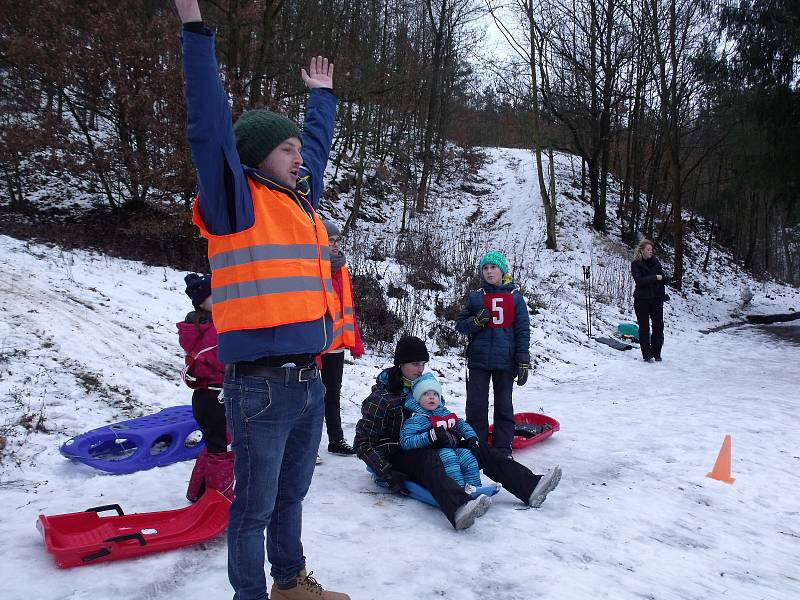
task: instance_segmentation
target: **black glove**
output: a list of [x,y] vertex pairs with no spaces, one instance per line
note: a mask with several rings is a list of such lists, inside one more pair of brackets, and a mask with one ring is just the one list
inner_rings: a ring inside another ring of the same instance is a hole
[[491,317],[488,311],[484,308],[477,312],[473,318],[474,324],[479,328],[483,328],[487,324]]
[[380,472],[380,478],[386,482],[390,491],[394,493],[400,493],[398,494],[408,495],[408,491],[404,485],[408,478],[404,473],[390,468]]
[[527,382],[530,365],[526,363],[521,363],[518,365],[517,378],[517,386],[523,386]]
[[447,448],[454,448],[458,446],[459,437],[447,429],[441,426],[429,430],[428,435],[431,442],[431,447],[438,449]]
[[462,443],[462,447],[464,447],[471,451],[477,458],[479,454],[480,445],[477,437],[472,437],[467,439]]

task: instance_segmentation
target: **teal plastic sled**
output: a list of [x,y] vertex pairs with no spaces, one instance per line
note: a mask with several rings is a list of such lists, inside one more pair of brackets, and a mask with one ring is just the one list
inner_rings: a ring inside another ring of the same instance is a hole
[[631,323],[622,323],[618,325],[617,331],[618,335],[624,339],[632,339],[638,342],[639,340],[639,329],[637,324]]

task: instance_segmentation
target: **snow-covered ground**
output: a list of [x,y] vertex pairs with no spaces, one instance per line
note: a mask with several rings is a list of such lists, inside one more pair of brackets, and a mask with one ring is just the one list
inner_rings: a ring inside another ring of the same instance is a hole
[[[581,265],[592,263],[599,285],[604,271],[622,277],[628,260],[618,244],[587,231],[588,208],[562,196],[558,254],[540,250],[541,208],[530,198],[536,186],[529,153],[488,148],[489,162],[479,175],[490,195],[441,193],[443,207],[455,227],[482,206],[477,223],[510,254],[518,253],[519,268],[543,300],[543,309],[532,318],[532,349],[539,366],[525,387],[515,387],[515,410],[547,413],[561,421],[561,430],[543,444],[517,452],[516,459],[539,472],[559,463],[565,473],[560,485],[540,510],[527,509],[505,491],[496,496],[491,510],[469,530],[455,533],[438,510],[375,488],[359,460],[323,452],[304,509],[304,542],[310,570],[328,588],[348,592],[354,600],[575,598],[736,599],[790,599],[800,597],[800,507],[795,494],[800,485],[799,413],[800,345],[749,326],[703,335],[699,330],[731,320],[745,284],[756,293],[748,312],[800,311],[799,290],[753,280],[729,262],[719,260],[707,275],[690,261],[686,271],[701,283],[704,295],[674,293],[666,311],[667,333],[663,364],[642,364],[637,351],[619,352],[585,339]],[[192,463],[186,462],[125,476],[112,476],[65,460],[57,451],[63,440],[88,429],[189,401],[191,392],[178,381],[182,361],[174,325],[189,309],[180,272],[83,252],[67,252],[0,236],[0,429],[8,441],[0,459],[0,535],[6,544],[0,567],[0,600],[148,600],[164,598],[229,598],[224,540],[138,559],[58,571],[34,526],[38,514],[60,514],[118,501],[128,513],[181,508]],[[351,440],[361,403],[380,367],[391,361],[373,353],[346,366],[342,410],[345,433]],[[442,377],[449,405],[464,415],[464,362],[453,352],[434,357],[429,366]],[[726,433],[733,438],[733,486],[706,478]],[[624,301],[596,305],[595,332],[605,334],[632,316]],[[562,182],[571,167],[564,156],[558,158]]]

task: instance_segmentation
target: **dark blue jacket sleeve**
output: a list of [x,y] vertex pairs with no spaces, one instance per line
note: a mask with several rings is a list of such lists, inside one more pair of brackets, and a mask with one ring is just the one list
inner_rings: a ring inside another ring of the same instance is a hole
[[474,308],[475,302],[475,293],[470,293],[467,299],[466,305],[462,310],[456,320],[456,330],[464,335],[468,335],[483,329],[474,323],[474,315],[479,311]]
[[301,178],[308,176],[308,199],[314,208],[318,207],[323,187],[324,175],[332,143],[335,123],[337,99],[331,90],[323,88],[312,89],[309,97],[303,131],[302,148],[303,166],[301,170]]
[[183,57],[187,118],[187,135],[198,176],[200,203],[200,212],[206,225],[211,233],[221,235],[245,229],[253,224],[254,216],[251,196],[236,149],[227,95],[219,78],[219,69],[214,52],[215,38],[209,30],[204,34],[183,30]]
[[515,307],[515,319],[514,324],[515,336],[515,357],[518,362],[530,363],[530,321],[526,303],[524,298],[519,291],[514,291]]

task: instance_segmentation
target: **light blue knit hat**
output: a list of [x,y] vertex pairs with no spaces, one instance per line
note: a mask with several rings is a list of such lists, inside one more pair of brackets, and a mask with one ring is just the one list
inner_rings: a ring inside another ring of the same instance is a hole
[[500,251],[489,251],[482,257],[480,264],[481,271],[486,264],[494,264],[500,269],[504,276],[508,271],[507,261],[505,257]]
[[432,373],[425,373],[413,382],[411,391],[416,401],[418,402],[423,394],[428,391],[432,391],[436,392],[441,400],[443,396],[441,384],[439,382]]

